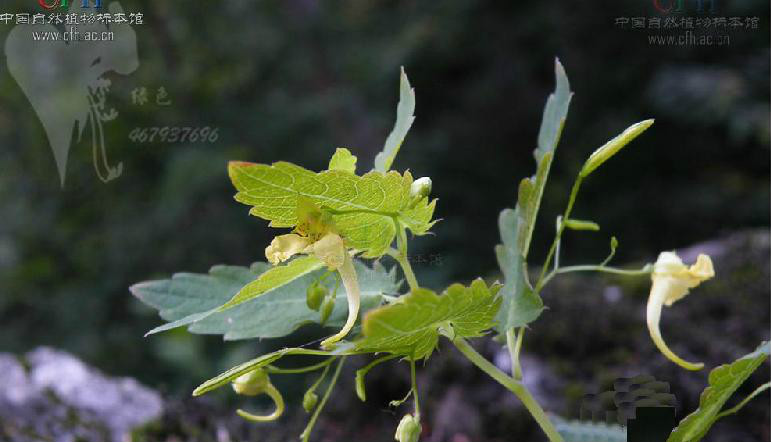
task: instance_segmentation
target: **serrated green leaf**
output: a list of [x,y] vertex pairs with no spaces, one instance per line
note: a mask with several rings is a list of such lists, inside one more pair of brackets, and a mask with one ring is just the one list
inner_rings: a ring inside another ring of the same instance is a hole
[[[170,279],[144,282],[131,287],[131,292],[145,303],[159,310],[161,317],[173,324],[182,319],[199,315],[199,319],[188,324],[190,332],[200,334],[222,334],[225,340],[279,337],[287,335],[304,324],[320,321],[320,314],[308,308],[305,302],[305,289],[325,271],[320,269],[300,277],[281,287],[273,290],[224,312],[214,312],[217,308],[231,299],[241,288],[253,281],[272,267],[265,263],[254,263],[251,268],[230,266],[214,266],[208,274],[179,273]],[[383,294],[397,293],[400,283],[396,281],[395,269],[388,271],[377,262],[371,269],[361,261],[355,260],[354,264],[360,284],[362,300],[362,312],[381,305]],[[345,297],[337,297],[333,311],[326,326],[338,328],[344,324],[347,314],[347,305]],[[334,278],[328,278],[323,284],[331,291],[334,287]]]
[[397,116],[395,124],[385,143],[383,151],[377,154],[374,161],[375,165],[374,170],[381,172],[385,172],[389,170],[401,146],[415,119],[414,115],[415,107],[415,93],[410,84],[404,69],[402,67],[400,78],[400,98],[397,108]]
[[408,171],[402,175],[393,171],[386,173],[370,172],[362,176],[339,170],[332,170],[316,173],[290,163],[280,162],[269,165],[239,162],[232,162],[229,166],[230,177],[238,191],[235,200],[251,206],[250,214],[270,221],[271,227],[294,227],[298,220],[297,213],[298,201],[305,198],[330,213],[338,233],[344,238],[348,247],[364,251],[364,257],[373,258],[382,256],[395,239],[397,221],[417,235],[425,234],[430,228],[435,202],[424,199],[412,206],[409,193],[413,178]]
[[347,148],[337,148],[329,163],[328,170],[338,170],[351,173],[355,173],[357,160],[357,157],[352,154]]
[[500,291],[502,304],[497,316],[497,324],[496,328],[502,335],[510,328],[523,326],[537,319],[544,308],[543,301],[532,289],[527,281],[524,258],[518,243],[518,228],[522,220],[518,213],[519,209],[514,210],[506,209],[501,212],[499,219],[499,229],[503,244],[496,246],[495,250],[498,263],[504,275],[505,283]]
[[702,392],[698,409],[684,418],[667,439],[667,442],[697,442],[701,440],[717,419],[720,411],[725,403],[744,382],[769,356],[771,349],[769,342],[764,342],[753,352],[729,364],[724,364],[712,370],[709,375],[708,387]]
[[500,306],[500,299],[497,295],[499,286],[489,287],[479,278],[468,287],[458,284],[451,285],[441,296],[427,289],[418,289],[403,297],[397,302],[371,311],[365,315],[362,325],[363,338],[355,342],[355,350],[362,352],[384,352],[401,355],[414,359],[428,358],[437,345],[440,328],[452,329],[456,336],[465,337],[481,336],[483,332],[493,326],[495,316]]
[[208,380],[197,387],[193,392],[193,396],[199,396],[218,388],[229,383],[240,376],[271,364],[286,356],[297,355],[330,356],[339,355],[339,352],[329,352],[300,348],[285,348],[274,352],[263,355],[238,365]]

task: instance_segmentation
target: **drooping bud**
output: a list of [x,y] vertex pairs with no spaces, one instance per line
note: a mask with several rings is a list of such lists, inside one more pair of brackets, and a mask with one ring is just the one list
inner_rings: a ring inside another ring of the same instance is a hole
[[320,324],[323,325],[326,323],[330,316],[333,311],[335,305],[335,301],[330,296],[324,300],[320,309],[321,316],[320,317]]
[[397,428],[395,435],[395,440],[398,442],[418,442],[422,429],[419,420],[410,414],[406,414],[401,420]]
[[318,311],[328,292],[328,289],[324,286],[313,282],[306,290],[306,304],[311,310]]
[[305,411],[309,413],[316,407],[318,400],[318,395],[310,388],[304,395],[302,404]]
[[251,372],[241,375],[232,382],[232,386],[235,392],[240,395],[255,396],[264,393],[270,381],[268,375],[263,369],[258,369]]

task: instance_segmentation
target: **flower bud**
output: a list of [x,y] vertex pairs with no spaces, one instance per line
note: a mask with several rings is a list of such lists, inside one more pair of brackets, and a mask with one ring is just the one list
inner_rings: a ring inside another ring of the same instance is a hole
[[395,435],[395,440],[399,442],[418,442],[422,429],[422,428],[418,419],[407,413],[401,420],[397,428]]
[[320,322],[323,326],[329,318],[334,308],[335,304],[334,299],[330,298],[326,298],[323,303],[321,307],[321,311]]
[[316,407],[318,400],[318,395],[310,388],[304,395],[302,404],[305,411],[309,413]]
[[653,118],[635,124],[629,127],[623,132],[592,153],[584,165],[580,173],[580,177],[586,177],[625,146],[650,127],[654,122]]
[[309,286],[306,290],[306,304],[311,310],[318,311],[328,292],[328,289],[324,286],[319,285],[315,283]]
[[411,199],[415,200],[419,200],[430,195],[432,188],[432,182],[431,178],[427,177],[421,177],[413,182],[410,187],[410,195]]
[[242,375],[237,378],[232,382],[232,386],[235,392],[240,395],[253,396],[259,395],[266,391],[266,389],[270,382],[268,375],[263,369],[258,369]]

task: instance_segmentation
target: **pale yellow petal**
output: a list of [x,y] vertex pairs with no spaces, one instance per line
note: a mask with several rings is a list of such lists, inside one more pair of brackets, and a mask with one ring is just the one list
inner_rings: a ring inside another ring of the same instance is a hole
[[345,260],[347,254],[343,240],[339,235],[333,233],[329,233],[313,244],[313,251],[314,255],[326,264],[330,270],[335,270],[342,266]]
[[659,256],[652,273],[652,286],[647,305],[647,323],[650,335],[655,344],[665,356],[682,367],[691,370],[697,370],[702,368],[704,364],[685,361],[671,351],[661,336],[660,327],[660,318],[663,305],[670,306],[687,295],[690,289],[697,286],[702,282],[715,276],[711,259],[706,255],[701,254],[694,265],[688,268],[674,252],[663,252]]
[[307,239],[296,234],[286,234],[275,237],[270,244],[265,250],[265,254],[268,261],[274,265],[287,260],[296,254],[303,252],[309,244]]

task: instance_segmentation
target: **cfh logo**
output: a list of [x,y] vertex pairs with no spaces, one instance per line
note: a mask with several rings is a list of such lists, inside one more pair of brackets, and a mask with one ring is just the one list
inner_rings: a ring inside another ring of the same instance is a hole
[[[653,5],[661,14],[682,13],[693,10],[693,5],[695,2],[695,12],[699,14],[707,12],[711,14],[716,13],[716,0],[694,0],[690,1],[682,0],[653,0]],[[705,8],[705,3],[709,3],[709,9]]]
[[[50,4],[47,0],[38,0],[41,7],[48,10],[52,10],[58,8],[68,8],[68,0],[50,0]],[[91,8],[91,0],[82,0],[81,5],[82,8]],[[92,6],[95,8],[101,8],[102,0],[93,0],[94,5]]]

